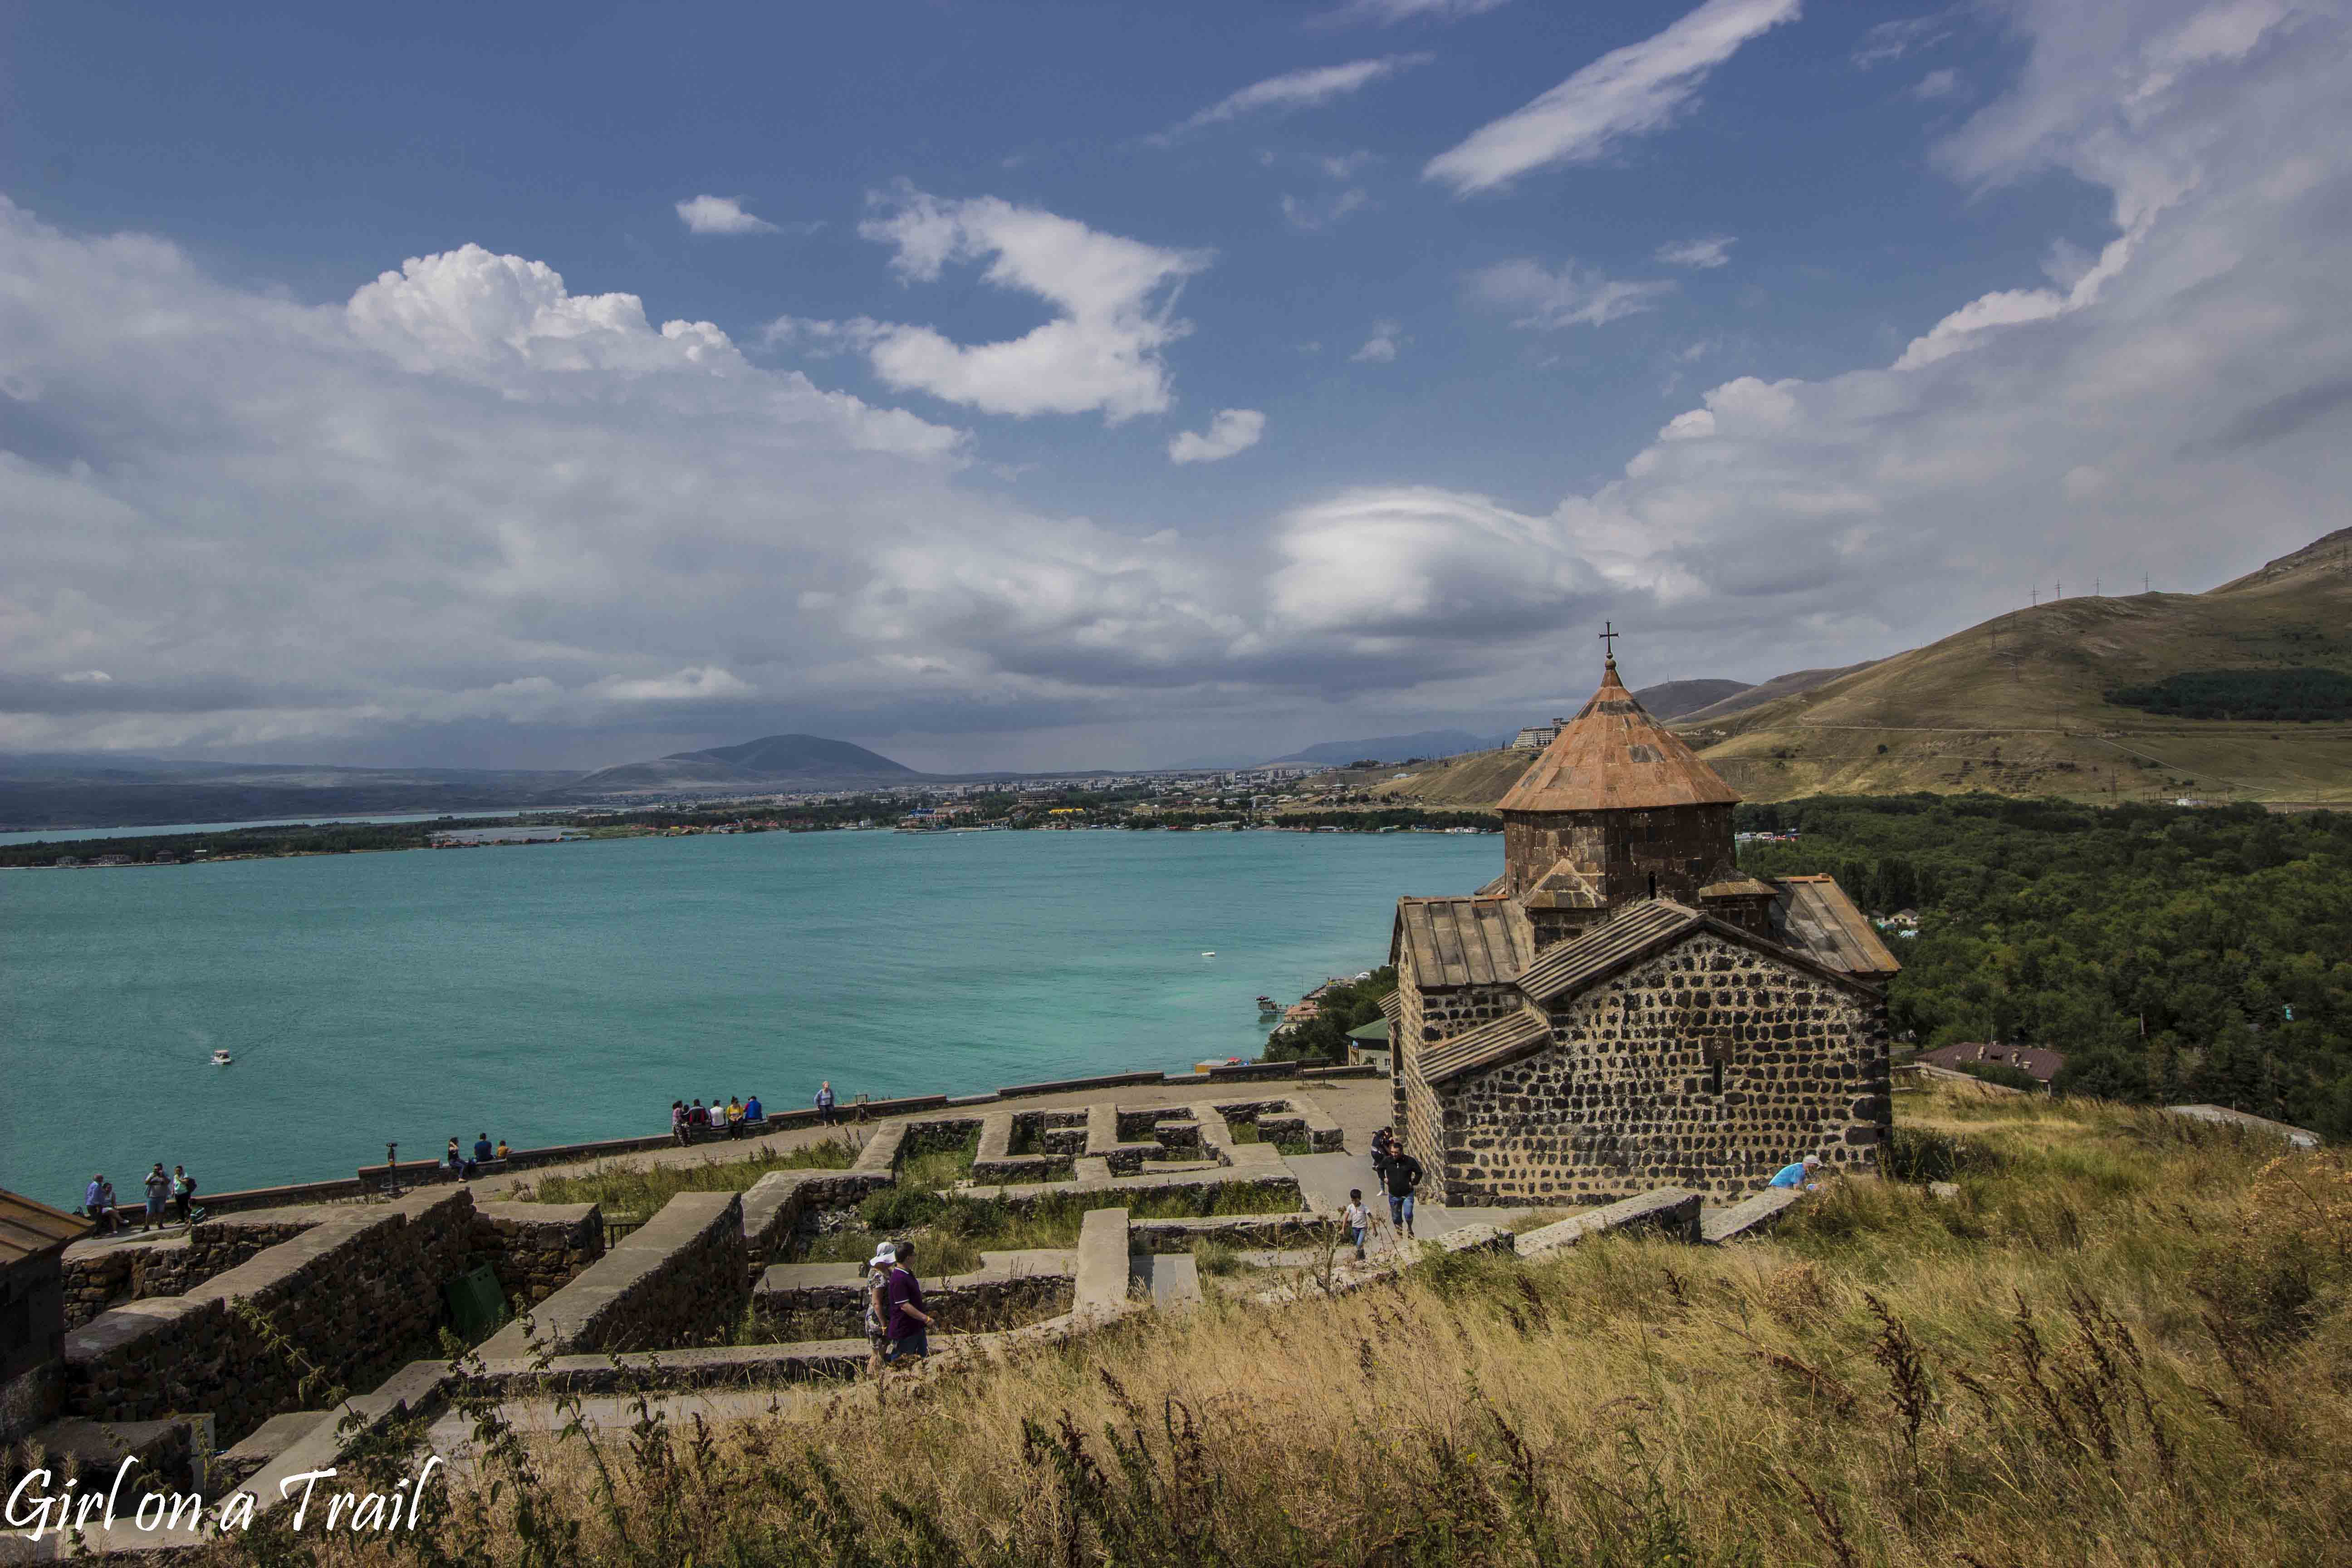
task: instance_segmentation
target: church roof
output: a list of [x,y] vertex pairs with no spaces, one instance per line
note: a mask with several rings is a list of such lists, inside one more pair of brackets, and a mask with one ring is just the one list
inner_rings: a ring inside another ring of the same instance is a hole
[[1613,658],[1609,659],[1601,687],[1499,803],[1503,813],[1645,809],[1696,805],[1729,805],[1740,798],[1731,787],[1680,740],[1645,711],[1621,682]]
[[1883,980],[1899,972],[1901,966],[1870,922],[1830,876],[1815,874],[1777,878],[1783,897],[1773,911],[1775,931],[1786,945],[1808,955],[1827,968],[1868,980]]
[[1532,934],[1523,915],[1507,898],[1473,897],[1400,898],[1391,953],[1392,963],[1410,953],[1419,984],[1425,989],[1509,982],[1532,958]]
[[1519,988],[1535,1002],[1543,1003],[1576,990],[1658,944],[1669,941],[1706,919],[1696,911],[1669,900],[1658,900],[1633,903],[1599,927],[1550,949],[1519,978]]
[[1549,1017],[1538,1007],[1524,1005],[1517,1010],[1422,1050],[1416,1067],[1423,1081],[1434,1084],[1499,1064],[1538,1049],[1552,1038]]

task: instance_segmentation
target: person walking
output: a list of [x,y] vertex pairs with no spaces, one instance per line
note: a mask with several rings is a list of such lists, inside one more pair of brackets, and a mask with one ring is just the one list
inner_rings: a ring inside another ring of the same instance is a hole
[[1351,1189],[1349,1203],[1344,1212],[1344,1221],[1352,1243],[1356,1261],[1364,1261],[1366,1257],[1366,1240],[1371,1219],[1370,1212],[1362,1200],[1360,1189]]
[[161,1161],[154,1163],[142,1183],[144,1194],[144,1216],[142,1229],[143,1233],[162,1226],[165,1222],[171,1182]]
[[831,1126],[835,1124],[836,1098],[830,1080],[824,1080],[814,1098],[814,1102],[821,1126]]
[[878,1381],[886,1360],[889,1310],[887,1289],[888,1271],[898,1261],[895,1248],[888,1241],[878,1242],[874,1258],[866,1264],[864,1324],[869,1346],[869,1372]]
[[1392,1225],[1402,1237],[1410,1238],[1414,1236],[1414,1192],[1423,1175],[1423,1167],[1415,1158],[1402,1149],[1392,1148],[1383,1173]]
[[192,1205],[196,1187],[196,1181],[185,1172],[184,1165],[174,1165],[172,1181],[171,1194],[178,1220],[184,1225],[192,1224]]
[[882,1354],[887,1364],[908,1359],[919,1359],[928,1355],[928,1330],[934,1321],[925,1309],[922,1289],[908,1264],[916,1249],[912,1241],[899,1240],[893,1245],[893,1259],[887,1276],[884,1293],[887,1312],[887,1333],[889,1340]]

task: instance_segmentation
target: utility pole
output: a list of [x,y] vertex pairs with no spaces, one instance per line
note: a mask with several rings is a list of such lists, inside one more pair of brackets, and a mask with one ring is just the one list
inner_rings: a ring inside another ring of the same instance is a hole
[[2150,591],[2148,574],[2144,572],[2143,576],[2143,590],[2144,594]]

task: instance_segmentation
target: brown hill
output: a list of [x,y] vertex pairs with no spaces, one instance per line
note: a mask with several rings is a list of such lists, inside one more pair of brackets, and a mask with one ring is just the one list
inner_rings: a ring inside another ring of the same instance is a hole
[[[1764,687],[1678,721],[1674,727],[1748,800],[1772,800],[1807,795],[1984,791],[2100,800],[2193,798],[2287,803],[2352,804],[2352,721],[2257,722],[2164,717],[2107,701],[2105,693],[2188,672],[2319,668],[2352,674],[2352,529],[2346,529],[2206,593],[2070,598],[2000,616],[1926,647],[1839,672],[1806,688],[1749,702]],[[1436,805],[1492,805],[1525,769],[1524,753],[1484,753],[1374,787]]]

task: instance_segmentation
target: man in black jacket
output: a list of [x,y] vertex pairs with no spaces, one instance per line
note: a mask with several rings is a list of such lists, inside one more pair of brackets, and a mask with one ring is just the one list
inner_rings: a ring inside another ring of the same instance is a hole
[[1424,1174],[1421,1163],[1399,1144],[1391,1144],[1388,1160],[1381,1173],[1388,1194],[1392,1224],[1403,1237],[1413,1237],[1414,1191]]

